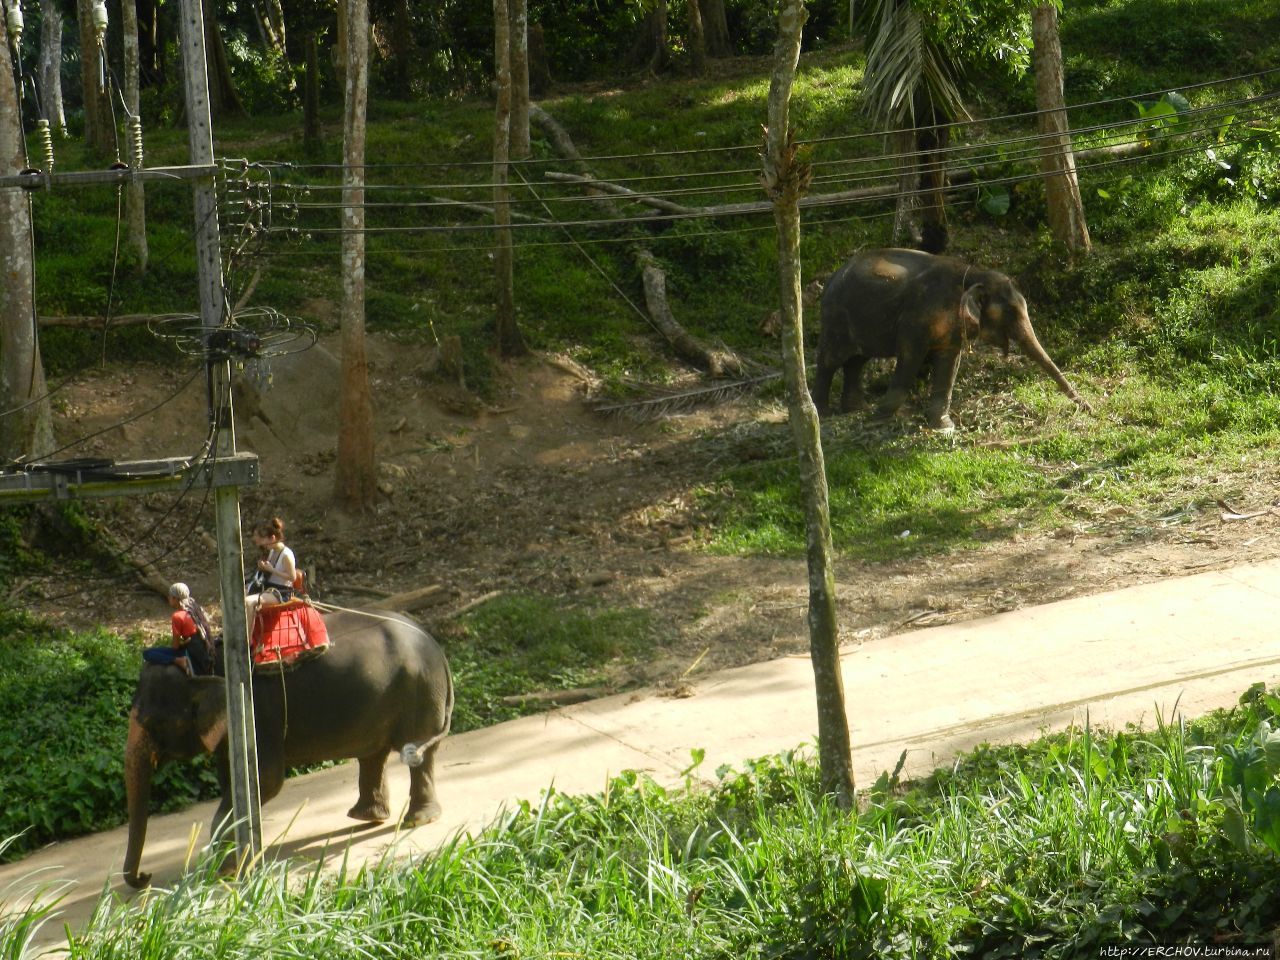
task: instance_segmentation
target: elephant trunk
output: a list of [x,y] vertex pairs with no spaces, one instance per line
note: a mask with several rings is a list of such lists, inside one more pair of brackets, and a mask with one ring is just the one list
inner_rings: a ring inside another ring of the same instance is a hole
[[1094,408],[1079,395],[1058,367],[1045,351],[1028,323],[1017,331],[1016,338],[1020,346],[1055,382],[1061,391],[1085,411],[1092,413]]
[[154,747],[150,736],[139,721],[136,706],[131,713],[125,751],[125,780],[129,826],[124,868],[125,881],[132,887],[141,888],[150,884],[150,874],[140,874],[138,870],[147,831]]

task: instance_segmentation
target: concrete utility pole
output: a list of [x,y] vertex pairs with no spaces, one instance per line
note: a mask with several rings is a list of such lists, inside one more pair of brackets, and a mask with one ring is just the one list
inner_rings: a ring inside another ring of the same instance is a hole
[[[251,665],[244,599],[243,558],[238,487],[217,487],[215,501],[223,618],[229,753],[234,825],[238,863],[243,867],[263,848]],[[229,322],[219,247],[219,228],[214,182],[212,176],[194,182],[194,204],[201,318],[206,349],[211,412],[216,426],[214,456],[235,456],[235,443],[230,360],[208,350],[216,329]],[[181,0],[180,23],[191,165],[198,166],[213,164],[213,143],[201,0]]]
[[35,170],[12,175],[0,172],[0,191],[16,188],[32,190],[51,185],[126,184],[152,179],[193,181],[193,189],[201,323],[206,363],[210,422],[215,442],[209,456],[196,462],[179,458],[86,465],[81,461],[39,461],[0,471],[0,504],[148,494],[167,491],[187,491],[197,485],[212,488],[215,502],[223,616],[229,753],[235,835],[239,864],[247,864],[262,848],[260,798],[252,690],[252,673],[244,599],[243,548],[241,537],[238,486],[258,483],[258,457],[236,452],[231,387],[230,356],[252,354],[259,347],[254,339],[235,327],[226,302],[220,256],[211,119],[201,0],[181,0],[180,27],[189,133],[190,164],[186,166],[77,171],[61,173]]

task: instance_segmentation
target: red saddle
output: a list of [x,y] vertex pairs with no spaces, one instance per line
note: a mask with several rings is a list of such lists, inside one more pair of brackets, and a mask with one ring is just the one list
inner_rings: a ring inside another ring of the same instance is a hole
[[305,600],[293,599],[284,603],[265,605],[260,608],[255,619],[251,641],[251,650],[254,667],[287,667],[323,653],[329,646],[327,629],[319,612]]

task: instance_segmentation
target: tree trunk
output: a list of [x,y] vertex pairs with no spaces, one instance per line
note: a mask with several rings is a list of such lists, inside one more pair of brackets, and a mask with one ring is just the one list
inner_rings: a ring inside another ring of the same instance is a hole
[[950,135],[949,118],[940,112],[934,103],[923,98],[916,111],[917,125],[915,139],[918,152],[918,171],[922,218],[920,248],[934,254],[943,254],[948,242],[948,234],[945,204],[946,174],[945,169],[946,151]]
[[707,51],[712,58],[719,58],[731,56],[733,52],[733,47],[727,24],[724,0],[699,0]]
[[495,238],[496,336],[499,353],[504,357],[520,356],[528,352],[516,321],[514,303],[513,252],[511,229],[510,191],[508,186],[511,131],[511,105],[512,97],[510,15],[508,0],[494,0],[495,42],[495,64],[497,88],[494,145],[494,174]]
[[373,507],[377,493],[373,438],[373,421],[365,338],[365,224],[364,201],[369,29],[367,0],[346,0],[343,10],[347,20],[347,52],[344,121],[344,185],[342,197],[342,283],[343,295],[341,321],[342,389],[336,471],[336,499],[342,508],[353,513],[366,513]]
[[281,0],[255,0],[253,9],[265,46],[273,52],[281,56],[286,55],[286,30],[285,17]]
[[304,82],[304,151],[309,156],[317,156],[323,150],[323,139],[319,115],[320,93],[320,80],[318,60],[318,40],[314,31],[307,35],[305,43],[306,51]]
[[890,135],[890,151],[896,155],[899,172],[895,213],[892,229],[892,243],[896,246],[915,246],[921,237],[917,221],[918,191],[919,180],[916,156],[916,139],[914,130],[904,129],[896,131]]
[[51,128],[63,137],[67,135],[61,76],[63,15],[56,0],[40,0],[41,32],[38,77],[39,75],[41,108],[43,117],[49,121]]
[[409,0],[395,0],[390,41],[391,67],[396,95],[406,100],[412,99],[411,68],[416,56],[416,46],[413,33],[413,18]]
[[[32,231],[29,196],[20,188],[0,188],[0,415],[0,461],[45,456],[54,449],[51,412],[41,358],[35,318],[32,249]],[[0,175],[13,176],[26,166],[10,48],[6,37],[0,39]]]
[[1032,15],[1033,39],[1033,55],[1039,130],[1042,135],[1041,168],[1044,175],[1049,224],[1053,235],[1072,255],[1089,252],[1091,245],[1080,194],[1063,93],[1063,68],[1056,7],[1052,4],[1044,4],[1035,8]]
[[83,105],[85,121],[85,141],[89,151],[101,159],[115,154],[115,137],[111,121],[110,106],[104,86],[99,44],[92,18],[92,0],[77,0],[77,13],[80,40]]
[[212,2],[202,4],[205,31],[210,109],[215,118],[229,116],[246,117],[247,112],[235,87],[227,58],[225,44],[214,15]]
[[[121,27],[123,46],[124,99],[129,118],[130,129],[136,123],[140,135],[140,61],[137,11],[134,0],[121,0],[122,22]],[[130,253],[135,269],[140,273],[145,273],[149,257],[146,229],[144,181],[137,179],[124,186],[125,194],[126,250]],[[131,166],[138,167],[142,161],[142,157],[130,156]]]
[[695,75],[701,75],[705,72],[707,52],[702,13],[700,7],[700,0],[686,0],[686,6],[688,18],[688,33],[687,40],[692,69]]
[[512,91],[510,129],[510,154],[512,159],[520,160],[527,159],[531,155],[529,110],[530,100],[530,73],[528,39],[528,0],[510,0],[511,29],[510,44],[511,57],[510,64]]
[[345,72],[348,59],[347,50],[347,15],[345,9],[347,0],[336,0],[337,18],[337,23],[333,53],[335,70],[340,87],[345,90],[346,84]]
[[655,0],[653,7],[646,15],[642,23],[636,45],[632,52],[631,59],[634,64],[644,65],[649,74],[655,74],[666,67],[668,62],[668,13],[666,0]]
[[801,481],[805,493],[809,590],[808,624],[818,712],[820,777],[823,793],[833,795],[841,809],[851,809],[855,798],[850,741],[838,647],[834,573],[827,484],[818,416],[806,385],[801,279],[799,199],[812,177],[809,165],[797,162],[796,148],[789,122],[789,102],[799,56],[802,28],[807,16],[803,0],[782,0],[770,91],[763,183],[774,204],[775,221],[778,229],[781,335],[790,422],[799,457]]
[[541,24],[535,22],[529,26],[527,58],[530,77],[529,87],[531,95],[536,94],[540,96],[550,91],[552,81],[546,52],[544,31]]

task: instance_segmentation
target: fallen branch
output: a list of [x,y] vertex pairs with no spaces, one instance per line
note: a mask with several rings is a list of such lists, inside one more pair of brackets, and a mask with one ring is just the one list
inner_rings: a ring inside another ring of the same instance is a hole
[[580,170],[589,175],[590,172],[569,135],[557,121],[537,104],[531,103],[529,109],[530,120],[540,125],[547,132],[556,151],[563,157],[573,162]]
[[528,703],[542,703],[561,706],[574,704],[600,698],[609,694],[609,690],[605,688],[591,687],[533,692],[500,697],[500,703],[517,706]]
[[423,607],[443,602],[447,597],[445,593],[445,587],[439,584],[433,584],[410,591],[400,593],[385,597],[372,604],[372,609],[394,610],[407,613]]
[[463,605],[443,615],[440,619],[445,620],[455,619],[503,594],[503,590],[494,590],[482,595]]
[[1224,500],[1220,499],[1215,502],[1225,511],[1220,516],[1221,521],[1244,521],[1271,514],[1275,511],[1275,507],[1268,507],[1264,509],[1247,513],[1239,511]]
[[[570,158],[583,167],[581,175],[553,172],[546,173],[547,179],[563,182],[577,182],[590,190],[613,194],[669,214],[702,217],[719,217],[773,212],[773,203],[767,200],[689,207],[660,198],[632,191],[620,185],[598,179],[588,172],[575,150]],[[897,181],[891,184],[825,193],[809,193],[799,200],[801,209],[838,205],[842,203],[894,198],[902,191]],[[973,167],[957,168],[944,173],[945,190],[960,188],[1003,166],[999,163]],[[1080,161],[1098,158],[1121,159],[1144,152],[1146,148],[1139,142],[1077,151],[1076,158]]]
[[688,389],[658,392],[654,395],[630,400],[619,401],[594,407],[594,412],[608,416],[623,414],[639,421],[686,411],[700,405],[721,402],[755,386],[778,378],[782,374],[776,370],[759,376],[742,380],[723,380]]
[[261,267],[255,269],[253,275],[235,304],[232,309],[233,316],[245,307],[255,291],[258,284],[261,278]]
[[665,276],[652,253],[643,247],[635,246],[632,252],[642,271],[646,302],[651,319],[659,331],[668,341],[678,356],[690,362],[706,368],[714,376],[742,373],[743,367],[738,357],[730,351],[717,350],[707,346],[691,335],[676,321],[670,310],[665,293]]
[[[650,251],[637,243],[632,245],[632,253],[643,274],[649,320],[672,345],[678,356],[717,375],[727,373],[740,374],[744,368],[741,360],[730,351],[708,347],[687,332],[675,319],[668,304],[665,291],[665,275]],[[583,161],[567,131],[540,106],[530,105],[530,119],[546,130],[558,152],[577,166],[585,178],[593,182],[597,180]],[[601,195],[593,197],[612,218],[622,219],[622,212],[610,197]],[[617,185],[609,185],[617,191],[627,190]]]
[[546,179],[554,181],[576,183],[631,200],[637,203],[670,213],[682,215],[698,215],[700,210],[634,191],[628,188],[589,176],[567,173],[549,172],[545,174]]

